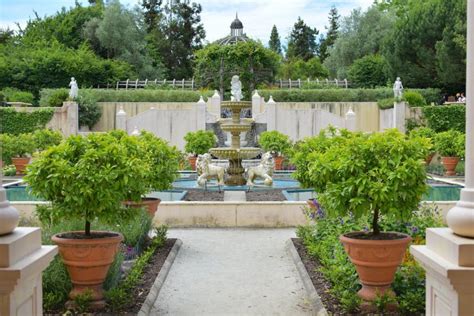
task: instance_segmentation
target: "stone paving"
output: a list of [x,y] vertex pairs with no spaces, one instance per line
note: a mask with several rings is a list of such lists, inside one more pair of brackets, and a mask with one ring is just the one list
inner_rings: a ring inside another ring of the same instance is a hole
[[170,229],[169,238],[180,238],[183,243],[166,280],[149,315],[310,315],[314,313],[300,277],[292,260],[285,250],[285,241],[295,236],[294,229]]

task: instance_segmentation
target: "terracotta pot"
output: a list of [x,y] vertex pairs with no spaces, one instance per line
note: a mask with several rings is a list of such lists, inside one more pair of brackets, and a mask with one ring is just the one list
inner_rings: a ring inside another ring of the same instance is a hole
[[192,157],[188,157],[188,160],[192,170],[195,171],[196,169],[196,163],[197,157],[191,156]]
[[425,159],[425,164],[428,165],[431,163],[432,159],[433,158],[435,153],[432,153],[428,155]]
[[362,286],[358,293],[359,297],[367,301],[374,301],[376,297],[384,294],[395,295],[390,288],[391,283],[393,282],[396,270],[402,261],[408,245],[412,239],[410,236],[403,234],[404,238],[392,240],[376,240],[356,239],[349,236],[354,233],[349,233],[340,236],[340,241],[343,243],[345,250],[351,261],[355,266]]
[[284,158],[283,156],[276,156],[275,158],[274,156],[275,170],[282,170],[283,168],[282,169]]
[[446,169],[445,176],[455,176],[456,174],[455,169],[460,159],[458,158],[460,157],[441,157],[442,163],[445,169]]
[[[119,243],[123,240],[123,236],[119,233],[93,231],[92,234],[97,233],[108,233],[114,236],[101,238],[79,239],[61,237],[64,233],[57,234],[52,237],[52,241],[58,246],[60,255],[69,273],[73,287],[69,295],[70,299],[74,300],[77,296],[85,291],[91,291],[91,302],[90,307],[93,309],[100,309],[106,306],[103,297],[103,290],[102,285],[105,279],[110,266],[113,263],[115,256],[119,249]],[[84,232],[72,232],[70,233],[84,234]]]
[[142,198],[141,202],[126,201],[125,200],[124,205],[134,208],[137,208],[146,207],[149,215],[153,218],[154,217],[157,210],[158,206],[162,199],[156,198],[146,197],[148,198]]
[[16,169],[16,175],[23,175],[30,160],[30,159],[28,156],[27,158],[21,157],[14,157],[16,158],[11,158],[12,162]]

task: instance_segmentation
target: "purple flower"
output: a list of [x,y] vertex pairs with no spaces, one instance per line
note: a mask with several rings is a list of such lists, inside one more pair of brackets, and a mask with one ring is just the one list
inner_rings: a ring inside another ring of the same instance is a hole
[[411,232],[414,234],[418,233],[419,230],[418,227],[414,226],[411,227]]
[[369,230],[367,226],[364,226],[363,229],[364,232],[368,232]]

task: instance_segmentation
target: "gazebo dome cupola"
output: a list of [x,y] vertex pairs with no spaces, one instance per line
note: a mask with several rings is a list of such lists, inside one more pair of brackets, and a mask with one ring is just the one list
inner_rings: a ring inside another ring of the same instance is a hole
[[238,16],[236,12],[236,17],[234,21],[232,22],[230,27],[231,29],[231,36],[242,36],[243,34],[243,26],[242,22],[238,19]]

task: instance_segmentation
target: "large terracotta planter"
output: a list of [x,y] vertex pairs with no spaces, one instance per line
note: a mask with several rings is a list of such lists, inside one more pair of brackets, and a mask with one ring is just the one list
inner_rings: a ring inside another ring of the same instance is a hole
[[157,210],[158,206],[161,201],[161,199],[157,198],[153,198],[149,197],[151,198],[144,198],[139,202],[128,201],[124,202],[125,205],[130,207],[137,208],[146,207],[147,209],[148,214],[153,218],[154,217]]
[[460,157],[441,157],[442,163],[445,169],[446,169],[445,174],[445,176],[455,176],[456,174],[455,169],[460,159],[458,158]]
[[351,238],[351,235],[359,232],[355,232],[339,236],[351,261],[355,265],[362,287],[357,294],[366,301],[374,301],[376,297],[384,294],[395,295],[390,288],[390,286],[394,279],[395,272],[402,261],[408,245],[412,239],[408,235],[397,233],[403,237],[401,239],[387,240],[372,240]]
[[27,158],[21,157],[14,157],[16,158],[11,158],[12,162],[16,169],[16,175],[23,175],[25,172],[27,166],[30,161],[30,159],[28,156]]
[[192,170],[195,171],[196,169],[196,163],[197,157],[194,156],[190,156],[189,158],[188,156],[188,160]]
[[281,170],[283,169],[283,165],[284,157],[282,156],[276,156],[275,158],[274,156],[275,170]]
[[[60,255],[69,273],[73,287],[69,295],[70,299],[73,300],[80,294],[86,291],[91,291],[91,302],[90,307],[93,309],[100,309],[106,306],[103,297],[103,290],[102,286],[110,266],[113,263],[115,256],[119,249],[119,245],[123,238],[122,234],[111,232],[92,231],[92,234],[106,234],[110,235],[102,238],[78,239],[72,238],[64,235],[69,233],[63,233],[57,234],[52,237],[52,241],[58,246]],[[82,232],[70,232],[79,235],[85,234]]]

